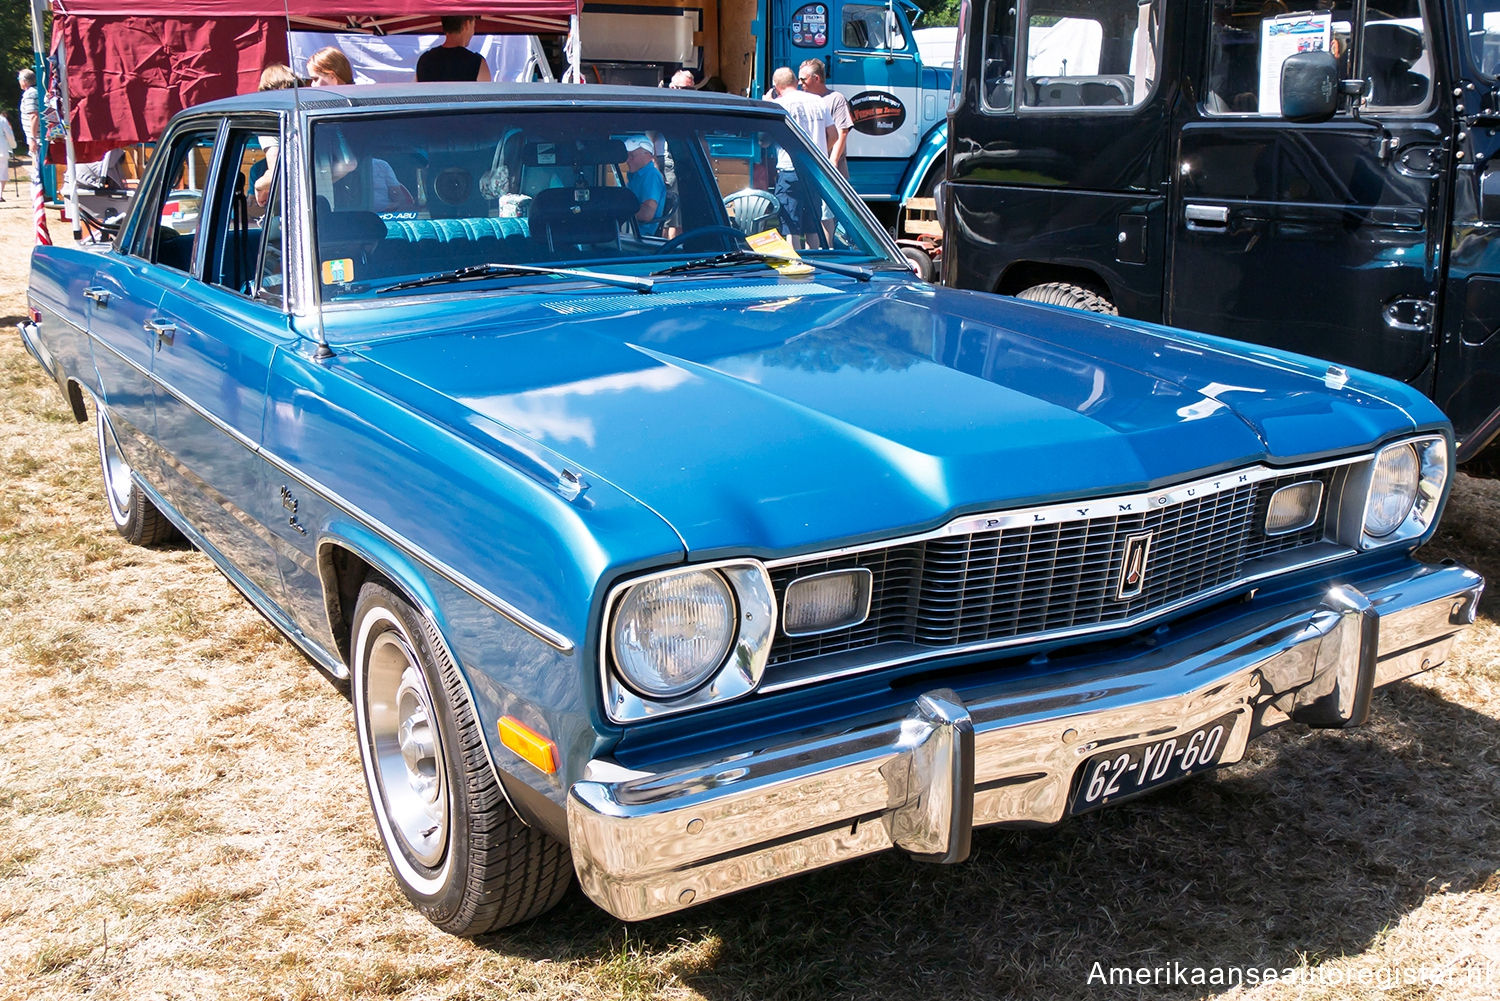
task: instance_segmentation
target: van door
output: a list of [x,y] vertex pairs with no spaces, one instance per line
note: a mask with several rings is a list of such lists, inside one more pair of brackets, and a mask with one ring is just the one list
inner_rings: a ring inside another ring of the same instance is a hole
[[[1332,359],[1387,374],[1431,393],[1435,350],[1435,274],[1445,230],[1446,195],[1439,183],[1448,100],[1435,66],[1432,23],[1420,0],[1375,0],[1273,15],[1260,0],[1213,0],[1195,13],[1208,19],[1191,37],[1207,38],[1200,81],[1185,88],[1176,160],[1166,318],[1169,323]],[[1308,49],[1331,51],[1340,62],[1343,77],[1364,80],[1365,94],[1356,110],[1344,110],[1328,123],[1298,124],[1279,118],[1279,69],[1287,54]]]

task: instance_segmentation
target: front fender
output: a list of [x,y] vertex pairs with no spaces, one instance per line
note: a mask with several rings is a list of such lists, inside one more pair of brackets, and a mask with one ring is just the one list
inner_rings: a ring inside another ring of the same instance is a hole
[[922,196],[924,184],[933,168],[941,163],[946,154],[948,142],[948,127],[946,121],[934,127],[923,139],[909,165],[902,182],[899,201],[903,204],[912,198]]

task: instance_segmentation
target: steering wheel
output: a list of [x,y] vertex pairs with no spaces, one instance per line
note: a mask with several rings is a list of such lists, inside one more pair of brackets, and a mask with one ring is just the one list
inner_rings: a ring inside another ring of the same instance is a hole
[[689,242],[702,238],[717,237],[721,248],[725,250],[735,249],[743,243],[744,234],[736,227],[720,225],[707,225],[688,230],[668,240],[658,249],[658,253],[669,253],[686,249]]

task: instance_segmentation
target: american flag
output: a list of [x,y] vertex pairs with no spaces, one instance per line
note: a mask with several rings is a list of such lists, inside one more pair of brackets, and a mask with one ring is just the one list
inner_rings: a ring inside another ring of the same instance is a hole
[[34,167],[32,174],[31,183],[35,228],[34,232],[36,245],[51,245],[52,241],[48,227],[45,209],[45,200],[39,174]]

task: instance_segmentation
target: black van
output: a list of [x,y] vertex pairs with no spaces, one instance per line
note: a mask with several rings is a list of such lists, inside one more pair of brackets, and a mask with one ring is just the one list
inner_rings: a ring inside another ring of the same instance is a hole
[[[1500,433],[1500,168],[1490,161],[1500,152],[1500,0],[965,0],[949,121],[949,164],[943,199],[944,283],[1111,312],[1313,354],[1399,378],[1428,393],[1454,420],[1461,460],[1471,459]],[[1288,55],[1312,51],[1333,68],[1333,112],[1294,122],[1283,109],[1280,72]]]

